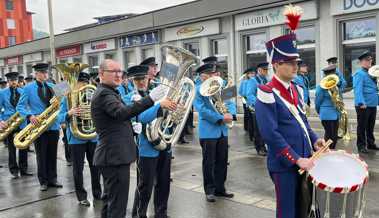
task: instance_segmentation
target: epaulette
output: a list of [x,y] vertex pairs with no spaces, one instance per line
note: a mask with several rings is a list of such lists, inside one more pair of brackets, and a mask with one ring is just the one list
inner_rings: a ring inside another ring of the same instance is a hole
[[264,103],[269,104],[275,103],[275,98],[271,87],[267,85],[259,85],[257,91],[257,96],[258,100],[259,100]]

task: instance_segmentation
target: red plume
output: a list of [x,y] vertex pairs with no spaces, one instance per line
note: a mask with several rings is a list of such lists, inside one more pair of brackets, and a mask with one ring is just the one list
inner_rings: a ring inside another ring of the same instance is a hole
[[293,33],[296,30],[299,24],[301,16],[302,16],[303,12],[302,8],[298,6],[294,6],[291,4],[287,6],[285,6],[285,9],[283,13],[287,18],[286,23],[287,25]]

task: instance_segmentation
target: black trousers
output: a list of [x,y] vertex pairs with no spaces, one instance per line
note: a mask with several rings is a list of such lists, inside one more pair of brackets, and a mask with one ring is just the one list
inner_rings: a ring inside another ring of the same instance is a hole
[[217,139],[200,139],[200,144],[202,148],[203,161],[202,162],[203,180],[204,190],[206,195],[225,192],[225,184],[227,172],[228,152],[228,138],[224,136]]
[[255,122],[255,112],[251,112],[251,111],[247,109],[248,119],[248,129],[249,137],[250,141],[254,141],[255,125],[256,127]]
[[113,166],[101,167],[99,168],[102,176],[103,176],[104,186],[104,191],[102,199],[103,199],[103,206],[101,214],[101,218],[125,218],[129,192],[130,172],[130,164],[125,165]]
[[248,131],[248,127],[249,113],[248,115],[249,111],[247,108],[246,104],[243,104],[244,118],[244,124],[243,122],[244,130],[247,131]]
[[66,131],[66,128],[62,128],[63,134],[62,140],[64,145],[65,157],[66,161],[68,162],[72,162],[71,148],[70,147],[68,143]]
[[91,177],[92,193],[95,199],[101,199],[101,193],[100,174],[99,170],[93,165],[93,160],[94,152],[96,147],[96,143],[88,141],[83,144],[73,144],[69,145],[71,148],[72,153],[73,169],[73,174],[77,199],[80,201],[87,199],[87,193],[83,185],[83,177],[84,159],[86,155],[86,157],[89,165]]
[[360,107],[355,107],[356,109],[358,125],[357,126],[357,145],[358,149],[366,147],[370,147],[375,145],[374,129],[375,125],[376,116],[377,108],[375,107],[368,107],[364,109],[358,108]]
[[338,134],[339,122],[338,120],[322,120],[321,122],[324,128],[325,131],[324,138],[326,142],[329,139],[333,140],[333,142],[330,146],[331,149],[335,149],[336,147],[337,142],[338,138]]
[[261,136],[258,126],[257,127],[258,123],[257,122],[255,113],[251,113],[251,116],[253,120],[254,129],[253,127],[254,133],[254,141],[255,147],[257,152],[263,150],[265,150],[265,142],[264,142],[262,137]]
[[27,170],[28,165],[27,154],[27,149],[19,150],[18,151],[18,162],[17,164],[16,152],[16,148],[13,140],[16,133],[16,132],[9,134],[5,142],[8,146],[8,164],[10,172],[10,173],[14,174],[18,174],[19,171],[21,174],[26,172]]
[[57,182],[57,146],[59,138],[59,130],[50,130],[43,133],[35,142],[35,147],[37,163],[38,178],[41,185],[46,185]]
[[137,189],[138,195],[138,202],[133,205],[137,207],[137,218],[146,218],[147,209],[151,196],[154,187],[154,202],[155,218],[167,218],[167,207],[170,190],[171,157],[171,153],[165,151],[161,151],[158,157],[139,157],[138,166],[138,176],[139,176]]

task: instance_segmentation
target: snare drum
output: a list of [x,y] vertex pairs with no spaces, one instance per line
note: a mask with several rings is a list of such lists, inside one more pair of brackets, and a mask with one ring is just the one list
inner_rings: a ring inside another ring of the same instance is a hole
[[314,187],[315,200],[312,205],[313,207],[318,206],[322,218],[362,218],[365,205],[365,187],[368,181],[368,165],[356,155],[348,153],[345,151],[340,150],[338,151],[332,151],[324,154],[315,160],[315,166],[309,171],[308,178],[313,183]]

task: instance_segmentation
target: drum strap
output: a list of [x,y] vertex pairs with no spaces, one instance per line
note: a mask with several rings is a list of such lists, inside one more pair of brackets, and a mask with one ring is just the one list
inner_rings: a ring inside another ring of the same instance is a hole
[[308,131],[304,122],[299,114],[299,109],[297,108],[292,104],[287,101],[282,97],[280,95],[279,91],[275,89],[273,89],[273,91],[284,103],[289,110],[290,112],[294,117],[300,125],[304,132],[305,132],[308,142],[309,145],[311,149],[310,150],[312,153],[313,151],[313,150],[311,142]]

